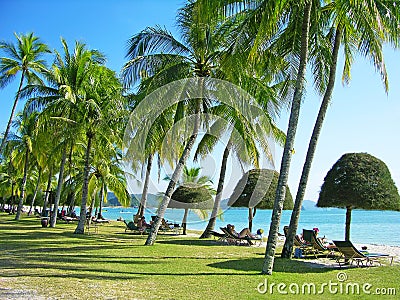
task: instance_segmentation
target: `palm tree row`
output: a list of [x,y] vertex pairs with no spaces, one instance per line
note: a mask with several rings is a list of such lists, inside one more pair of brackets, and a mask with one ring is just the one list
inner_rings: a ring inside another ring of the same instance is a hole
[[[104,66],[105,58],[100,52],[86,49],[85,45],[77,42],[71,54],[66,42],[62,38],[63,53],[54,50],[55,60],[50,69],[42,65],[41,74],[28,82],[24,87],[18,90],[18,96],[29,100],[15,122],[16,133],[7,134],[3,140],[6,149],[2,153],[2,162],[3,168],[2,179],[10,178],[12,170],[22,170],[21,185],[16,179],[10,197],[15,197],[14,186],[19,188],[19,199],[16,216],[17,221],[20,217],[22,208],[25,203],[28,178],[37,173],[37,182],[31,190],[33,205],[39,189],[44,193],[44,213],[52,194],[54,197],[50,225],[52,227],[56,226],[58,207],[63,194],[63,205],[70,198],[81,197],[80,207],[81,211],[76,233],[83,233],[88,203],[104,201],[107,190],[114,191],[121,203],[128,204],[130,200],[121,166],[121,156],[123,121],[127,116],[128,98],[123,96],[122,86],[114,72]],[[38,40],[32,33],[18,39],[19,41]],[[2,64],[18,65],[18,62],[13,63],[2,57]],[[26,55],[23,60],[35,59],[36,55]],[[5,76],[11,68],[3,68]],[[69,166],[68,174],[66,174],[67,157]],[[4,185],[9,184],[11,180],[3,181]],[[11,53],[14,46],[8,44]],[[57,185],[53,183],[57,174]],[[33,48],[40,52],[42,48]],[[21,49],[28,48],[22,44]],[[55,188],[55,194],[51,193]]]
[[[357,52],[371,59],[380,73],[386,90],[388,82],[382,51],[383,44],[387,42],[398,47],[400,8],[395,2],[378,0],[360,1],[291,1],[269,1],[265,0],[233,1],[190,0],[178,11],[177,26],[181,34],[179,39],[160,26],[149,27],[131,37],[128,42],[127,61],[122,69],[123,88],[137,88],[135,96],[123,97],[123,89],[115,74],[104,66],[104,56],[97,51],[87,50],[84,44],[76,43],[73,54],[62,39],[63,55],[56,51],[54,64],[48,70],[39,56],[49,51],[33,34],[18,37],[19,47],[4,43],[0,44],[10,58],[2,58],[0,66],[0,87],[6,84],[21,70],[21,79],[10,120],[13,116],[16,103],[20,97],[28,99],[15,135],[8,136],[10,121],[2,142],[1,188],[9,197],[19,197],[17,219],[26,195],[26,189],[30,185],[30,194],[36,195],[38,189],[44,191],[44,207],[51,197],[50,191],[56,174],[58,179],[54,203],[55,210],[62,199],[81,199],[81,216],[75,233],[83,233],[88,201],[103,200],[108,189],[115,190],[122,202],[130,202],[121,170],[121,151],[124,151],[131,170],[145,175],[141,204],[138,214],[143,216],[153,160],[158,159],[158,168],[167,163],[174,169],[145,245],[154,245],[162,219],[193,149],[196,160],[213,151],[218,142],[228,137],[222,159],[214,208],[203,238],[214,228],[224,187],[228,157],[233,153],[244,167],[252,165],[258,167],[262,158],[271,159],[270,137],[284,146],[264,263],[262,273],[272,274],[281,216],[305,85],[306,69],[310,66],[316,90],[324,96],[310,142],[282,256],[290,257],[308,177],[325,115],[332,97],[341,44],[344,56],[343,82],[350,81],[350,69]],[[236,94],[228,101],[219,98],[217,79],[229,82],[250,96],[244,107],[233,105],[242,95]],[[150,104],[145,102],[162,88],[166,89],[178,81],[182,90],[166,101],[161,95]],[[290,114],[286,136],[275,125],[276,118],[283,108],[289,108]],[[127,112],[134,107],[145,112],[139,121],[127,120]],[[128,122],[128,137],[136,147],[123,149],[122,134]],[[148,128],[147,137],[140,136],[140,127]],[[195,93],[184,85],[189,83],[197,86]],[[152,119],[147,115],[156,110],[158,114]],[[51,225],[55,226],[56,218],[53,214]],[[199,134],[202,129],[205,133],[200,139]]]

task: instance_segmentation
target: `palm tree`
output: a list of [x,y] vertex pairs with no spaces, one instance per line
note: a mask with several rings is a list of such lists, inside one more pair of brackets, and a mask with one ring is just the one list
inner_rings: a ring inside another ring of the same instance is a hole
[[269,275],[272,275],[276,246],[278,239],[278,233],[281,215],[284,201],[290,166],[292,150],[297,129],[298,120],[304,88],[306,67],[307,63],[310,25],[310,19],[312,4],[312,0],[309,0],[304,2],[304,8],[301,35],[301,42],[298,71],[297,73],[295,89],[291,106],[291,110],[284,149],[282,158],[274,207],[272,214],[271,221],[262,273]]
[[15,220],[19,220],[21,215],[23,205],[25,200],[26,184],[28,176],[29,159],[32,151],[33,146],[31,146],[35,143],[35,139],[37,124],[37,114],[34,113],[29,115],[23,114],[18,115],[18,119],[16,120],[15,125],[17,128],[17,134],[12,136],[7,142],[13,150],[12,153],[12,157],[23,166],[23,176],[21,186],[21,193],[20,198],[18,204]]
[[[1,161],[0,170],[0,189],[2,192],[3,198],[2,209],[5,210],[5,203],[7,197],[9,200],[9,204],[12,202],[14,195],[14,188],[20,176],[19,176],[18,171],[14,166],[11,158],[10,151],[7,151],[6,156],[9,159]],[[6,147],[5,150],[9,150],[10,147]],[[10,204],[7,209],[11,210]]]
[[96,218],[102,219],[102,209],[103,203],[107,202],[107,192],[112,191],[120,203],[124,206],[129,206],[131,198],[126,186],[126,179],[120,163],[120,159],[121,153],[113,153],[113,148],[111,153],[106,154],[103,150],[100,158],[98,154],[92,164],[94,170],[89,179],[89,193],[90,195],[97,194],[99,195],[99,210]]
[[[310,18],[313,6],[319,7],[320,3],[312,0],[300,1],[275,1],[261,0],[259,1],[224,1],[224,5],[228,4],[227,11],[238,16],[241,23],[235,30],[240,33],[235,37],[237,41],[232,47],[241,48],[251,46],[249,56],[251,63],[256,63],[259,58],[267,59],[272,53],[274,57],[281,56],[291,62],[293,70],[296,70],[295,82],[286,140],[282,157],[280,172],[268,240],[262,272],[266,274],[272,274],[276,246],[278,239],[278,232],[288,177],[295,136],[297,129],[298,120],[305,82],[305,75],[307,62],[310,30]],[[313,14],[318,10],[314,9]]]
[[36,82],[42,82],[38,75],[46,70],[45,62],[41,58],[44,53],[49,53],[48,47],[44,44],[33,33],[29,33],[25,35],[14,35],[17,39],[17,46],[11,43],[3,42],[5,41],[0,42],[0,48],[6,53],[8,57],[0,57],[0,89],[5,86],[16,77],[17,73],[21,72],[21,76],[20,81],[8,123],[2,141],[0,148],[0,153],[2,152],[5,144],[20,95],[24,80],[29,83]]
[[[161,161],[165,160],[169,162],[170,166],[173,166],[173,162],[174,158],[170,155],[172,151],[162,152],[162,145],[166,134],[176,120],[179,112],[174,105],[169,109],[157,118],[152,125],[148,135],[147,135],[144,147],[145,151],[145,163],[141,164],[140,160],[137,165],[133,165],[137,163],[132,159],[132,168],[137,170],[140,169],[145,170],[143,188],[140,203],[137,212],[133,220],[137,220],[144,215],[144,212],[146,207],[147,197],[150,180],[150,175],[154,158],[158,158],[158,173],[160,178],[161,166]],[[149,94],[154,88],[152,84],[152,80],[142,80],[140,86],[139,90],[135,97],[135,106],[139,104],[147,94]],[[125,156],[130,156],[134,157],[137,156],[136,150],[141,151],[135,148],[127,152]]]
[[82,196],[80,220],[74,233],[80,234],[84,233],[84,227],[86,216],[86,204],[88,197],[88,191],[89,177],[91,165],[91,151],[94,149],[105,149],[101,151],[106,151],[115,147],[122,144],[119,137],[119,132],[114,131],[125,116],[121,86],[113,71],[110,70],[103,66],[92,66],[92,73],[87,83],[86,90],[78,105],[77,113],[78,117],[77,121],[81,122],[81,131],[86,135],[86,145],[83,178]]
[[[179,11],[178,25],[182,33],[183,44],[174,38],[168,31],[160,27],[150,27],[129,39],[129,47],[127,56],[130,60],[125,65],[123,71],[125,82],[129,82],[131,85],[141,79],[151,79],[152,84],[157,88],[176,80],[193,77],[202,78],[210,76],[221,65],[217,62],[221,59],[221,50],[225,41],[223,31],[211,16],[216,13],[207,8],[208,1],[192,1]],[[192,132],[184,147],[165,193],[157,216],[145,244],[154,245],[158,230],[177,182],[181,175],[183,168],[189,156],[197,136],[200,125],[200,115],[205,99],[197,98],[187,102],[193,113],[194,119]],[[177,110],[184,111],[184,102],[180,101]]]
[[[362,55],[370,56],[377,70],[379,69],[386,92],[388,88],[388,80],[382,50],[382,44],[387,36],[387,32],[392,33],[398,30],[399,23],[397,22],[398,18],[393,18],[396,14],[398,9],[394,3],[390,3],[376,0],[369,3],[372,5],[364,5],[364,2],[359,2],[352,3],[340,1],[334,1],[335,5],[327,5],[326,12],[333,20],[327,39],[334,35],[332,43],[328,44],[332,50],[330,61],[326,63],[329,67],[329,74],[327,84],[323,83],[324,79],[320,77],[316,78],[317,83],[321,83],[322,89],[325,87],[325,91],[311,137],[296,196],[295,204],[292,213],[288,232],[281,256],[289,259],[293,250],[293,242],[297,229],[301,207],[307,185],[308,178],[316,148],[318,140],[329,104],[331,100],[333,90],[336,76],[337,63],[340,44],[343,43],[345,50],[345,65],[342,78],[347,82],[350,78],[350,72],[354,49],[358,48]],[[321,55],[317,55],[312,58],[314,65],[316,70],[324,60]],[[314,72],[314,74],[320,74],[324,76],[323,72]],[[386,10],[379,9],[386,6]],[[376,20],[382,20],[380,23]]]
[[[46,78],[49,83],[48,87],[42,84],[28,85],[24,90],[22,95],[27,96],[36,95],[28,101],[28,108],[31,110],[42,110],[41,117],[44,124],[51,125],[52,128],[59,128],[55,133],[61,136],[55,140],[59,141],[55,148],[59,152],[61,152],[61,160],[59,168],[58,182],[57,186],[54,209],[57,210],[61,195],[61,191],[64,179],[64,171],[67,155],[67,151],[80,136],[78,132],[80,123],[78,114],[85,115],[84,111],[78,111],[86,108],[78,106],[82,104],[82,98],[86,91],[91,74],[94,70],[92,65],[100,64],[104,62],[104,56],[99,52],[95,50],[87,50],[85,44],[77,42],[75,44],[74,52],[70,53],[69,47],[63,37],[61,41],[64,51],[63,55],[55,50],[56,57],[55,62],[50,71],[46,73]],[[50,226],[54,227],[56,223],[56,216],[54,213],[51,219]],[[68,126],[64,126],[67,121]],[[85,217],[82,222],[87,218]]]
[[214,148],[215,144],[229,128],[225,128],[231,126],[230,136],[224,150],[221,165],[216,197],[212,214],[207,226],[200,238],[205,238],[210,237],[210,231],[214,229],[215,224],[221,201],[225,177],[227,161],[232,149],[240,162],[253,165],[259,168],[260,155],[267,157],[272,161],[271,153],[269,145],[267,141],[269,136],[272,136],[274,139],[282,144],[284,137],[284,133],[277,128],[271,118],[267,117],[268,123],[260,123],[259,132],[264,132],[260,137],[255,130],[255,121],[251,119],[251,123],[236,110],[223,104],[221,104],[210,109],[211,114],[221,117],[222,122],[215,122],[210,128],[211,134],[206,134],[200,142],[195,155],[195,160],[200,155],[208,154]]

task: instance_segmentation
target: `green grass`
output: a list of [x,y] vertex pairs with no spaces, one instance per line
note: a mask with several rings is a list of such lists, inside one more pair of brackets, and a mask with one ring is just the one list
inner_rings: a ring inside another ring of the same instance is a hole
[[[159,234],[156,245],[149,247],[143,245],[147,236],[124,234],[125,224],[118,222],[99,225],[99,233],[91,235],[73,235],[76,224],[58,223],[56,228],[42,228],[37,218],[24,216],[19,222],[13,220],[14,216],[0,213],[0,299],[12,298],[73,299],[205,299],[256,299],[294,298],[293,295],[280,295],[275,286],[273,294],[267,293],[262,295],[257,292],[257,286],[267,278],[269,284],[313,283],[318,287],[323,283],[338,282],[337,274],[342,270],[312,267],[301,261],[276,258],[273,276],[260,275],[265,248],[221,245],[212,240],[199,240],[198,238]],[[367,283],[372,284],[371,293],[377,288],[396,288],[396,292],[400,295],[400,265],[368,268],[353,268],[344,270],[348,278],[347,282],[362,284]],[[324,299],[348,299],[344,292],[333,295],[325,288]],[[366,295],[362,293],[351,298],[376,299],[377,295]],[[302,295],[301,299],[315,299],[316,295]],[[395,299],[399,296],[386,296],[382,299]]]

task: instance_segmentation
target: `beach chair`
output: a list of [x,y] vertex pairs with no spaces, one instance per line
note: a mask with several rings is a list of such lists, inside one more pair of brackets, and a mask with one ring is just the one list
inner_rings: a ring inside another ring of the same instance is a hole
[[86,231],[85,229],[86,234],[90,235],[92,233],[98,233],[98,228],[97,224],[96,224],[89,219],[86,219],[85,226],[86,224]]
[[[163,218],[160,225],[159,230],[163,232],[173,232],[178,235],[180,231],[181,228],[179,224],[175,224],[167,221]],[[154,220],[152,215],[152,217],[154,223],[155,219],[154,217]]]
[[357,267],[364,266],[372,266],[375,261],[381,265],[380,258],[390,258],[390,266],[393,262],[393,256],[387,254],[377,253],[370,253],[366,251],[360,251],[349,241],[333,241],[341,255],[336,260],[340,267],[346,264],[351,265],[355,262]]
[[[294,236],[294,240],[293,242],[294,246],[300,249],[301,249],[301,254],[308,255],[306,254],[310,254],[310,253],[315,255],[315,251],[312,246],[311,243],[306,242],[303,238],[303,241],[297,234]],[[288,232],[288,226],[284,226],[284,229],[283,229],[285,237],[287,236]]]
[[225,233],[221,233],[213,230],[208,230],[207,232],[215,238],[213,239],[215,239],[220,242],[227,243],[228,243],[227,240],[227,235]]
[[137,227],[132,220],[128,224],[125,219],[123,222],[124,222],[126,226],[125,231],[126,233],[129,229],[132,232],[134,232],[142,234],[146,231],[145,229]]
[[261,238],[252,238],[248,236],[243,237],[239,237],[232,234],[227,228],[223,227],[219,228],[222,230],[226,237],[228,244],[239,245],[245,244],[250,246],[253,245],[253,242],[259,242],[260,245],[262,240]]
[[327,248],[321,241],[317,236],[314,230],[311,230],[303,229],[303,239],[310,244],[317,254],[318,253],[322,253],[327,252],[326,257],[330,256],[328,255],[333,255],[334,257],[334,251],[338,249],[336,247],[332,248]]

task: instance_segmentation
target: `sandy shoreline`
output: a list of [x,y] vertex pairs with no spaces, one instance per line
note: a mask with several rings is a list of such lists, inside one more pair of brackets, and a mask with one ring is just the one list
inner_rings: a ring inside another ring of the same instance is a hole
[[[361,249],[361,247],[366,246],[368,251],[371,253],[377,253],[386,254],[393,257],[393,264],[397,264],[400,263],[400,246],[381,245],[375,244],[365,244],[367,243],[362,244],[354,243],[354,245],[357,249]],[[304,260],[311,263],[314,262],[318,264],[322,264],[332,266],[337,264],[334,259],[330,259],[319,258],[314,260],[306,259]],[[199,236],[196,231],[191,231],[187,236],[195,237]],[[284,239],[280,239],[278,242],[279,247],[284,245]],[[266,247],[266,242],[264,242],[259,245],[254,245],[254,247]]]
[[[366,246],[368,251],[371,253],[375,253],[386,254],[393,257],[393,264],[400,264],[400,247],[398,246],[381,245],[373,244],[361,244],[355,243],[354,245],[357,249],[361,249],[361,247]],[[299,259],[309,264],[314,267],[326,267],[335,268],[339,267],[339,266],[335,259],[319,257],[315,259],[314,258],[310,259],[311,258]],[[390,258],[383,258],[381,261],[383,265],[390,265]],[[284,240],[280,240],[278,244],[283,246]],[[263,246],[266,246],[266,243],[263,243]]]

